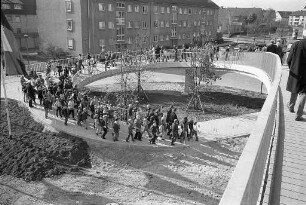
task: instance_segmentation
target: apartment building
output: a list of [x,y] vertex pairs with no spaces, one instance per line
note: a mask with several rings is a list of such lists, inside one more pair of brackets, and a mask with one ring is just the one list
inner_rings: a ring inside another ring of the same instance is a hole
[[36,0],[1,0],[1,8],[12,28],[18,44],[21,50],[26,50],[27,48],[32,49],[37,49],[39,46],[38,24],[38,20],[36,10]]
[[300,11],[296,11],[289,15],[289,25],[294,26],[304,26],[306,22],[306,10],[302,10]]
[[115,0],[39,0],[37,3],[37,11],[39,22],[39,34],[44,45],[52,45],[63,48],[65,50],[69,49],[73,53],[100,53],[102,45],[108,50],[118,51],[123,49],[144,48],[154,45],[169,46],[187,44],[193,42],[195,39],[205,41],[215,38],[217,29],[218,10],[219,8],[216,4],[209,0],[191,0],[187,1],[179,0],[123,0],[119,1]]

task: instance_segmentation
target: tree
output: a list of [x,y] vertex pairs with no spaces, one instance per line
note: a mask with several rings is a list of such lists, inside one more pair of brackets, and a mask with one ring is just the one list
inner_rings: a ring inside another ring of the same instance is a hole
[[191,107],[196,110],[200,110],[204,111],[200,97],[200,87],[204,85],[204,87],[211,85],[214,82],[218,79],[220,79],[213,71],[216,67],[211,60],[210,56],[213,48],[209,45],[204,48],[205,49],[199,50],[195,50],[192,52],[191,63],[191,67],[192,71],[190,74],[194,81],[194,86],[193,91],[191,95],[191,97],[187,106],[187,109],[190,109]]

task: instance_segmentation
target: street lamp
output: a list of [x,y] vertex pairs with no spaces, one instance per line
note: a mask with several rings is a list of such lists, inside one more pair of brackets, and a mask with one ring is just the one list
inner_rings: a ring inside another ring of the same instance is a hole
[[29,56],[28,43],[28,39],[29,37],[26,33],[24,36],[26,39],[27,55],[27,60],[29,66]]

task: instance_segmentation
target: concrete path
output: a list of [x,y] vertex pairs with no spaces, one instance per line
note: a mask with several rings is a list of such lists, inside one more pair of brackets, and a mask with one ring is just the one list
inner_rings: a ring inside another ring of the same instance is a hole
[[[205,141],[216,140],[220,139],[246,135],[250,133],[250,131],[256,120],[258,114],[250,114],[236,117],[232,117],[209,121],[199,122],[199,136],[201,140]],[[65,126],[62,119],[58,118],[54,115],[54,111],[50,114],[48,119],[44,119],[44,109],[40,106],[36,106],[33,108],[29,108],[33,116],[36,120],[45,124],[47,129],[53,131],[62,131],[79,137],[102,141],[100,137],[96,136],[92,127],[87,130],[83,127],[75,125],[75,121],[69,119],[68,126]],[[15,99],[20,101],[27,107],[28,107],[23,101],[23,94],[21,88],[20,81],[18,77],[8,77],[6,81],[7,92],[8,98]],[[125,124],[122,124],[122,128],[120,134],[122,142],[127,135],[127,130]],[[166,146],[170,145],[170,141],[168,139],[164,141],[160,141],[160,146]],[[108,140],[102,140],[111,142],[111,136],[109,133],[107,136]],[[144,145],[142,142],[133,142],[133,144]],[[1,97],[3,97],[3,88],[1,84]],[[149,145],[146,140],[145,145]]]
[[[269,198],[271,198],[270,204],[293,205],[306,205],[306,121],[295,121],[295,113],[290,113],[286,106],[290,98],[290,93],[286,89],[286,85],[289,73],[288,69],[284,68],[283,67],[281,83],[281,92],[283,97],[283,101],[281,107],[281,117],[285,118],[281,125],[281,136],[279,136],[279,150],[274,173],[273,176],[269,176],[267,188],[271,188],[273,193],[270,197],[267,193],[264,199],[264,204],[268,204]],[[271,177],[274,177],[274,183],[271,187]],[[270,166],[273,167],[274,163]]]

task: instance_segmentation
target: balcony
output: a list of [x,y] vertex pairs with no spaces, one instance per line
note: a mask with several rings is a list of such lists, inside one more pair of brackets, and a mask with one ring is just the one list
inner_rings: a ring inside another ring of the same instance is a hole
[[125,18],[116,18],[116,24],[117,26],[121,26],[125,25]]

